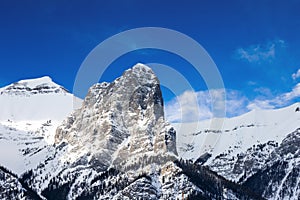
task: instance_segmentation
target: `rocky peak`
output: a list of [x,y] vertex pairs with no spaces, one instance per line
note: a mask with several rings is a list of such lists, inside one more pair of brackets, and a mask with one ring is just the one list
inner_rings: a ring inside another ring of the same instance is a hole
[[56,138],[56,144],[65,141],[72,146],[70,153],[73,159],[86,158],[84,162],[90,163],[101,168],[106,168],[111,165],[115,165],[122,169],[126,166],[138,166],[137,162],[147,163],[150,159],[153,162],[166,160],[177,155],[176,150],[176,131],[164,120],[163,101],[159,81],[152,70],[148,67],[142,64],[137,64],[132,68],[125,71],[122,76],[110,83],[104,83],[96,84],[91,87],[84,101],[82,108],[74,113],[57,129]]
[[[98,105],[100,101],[105,104],[105,106],[101,105],[101,107],[109,107],[116,108],[120,111],[132,112],[137,114],[145,114],[148,110],[150,113],[155,115],[156,119],[159,119],[160,117],[164,117],[163,105],[163,101],[158,79],[150,68],[145,65],[141,64],[136,64],[133,68],[126,70],[123,75],[111,83],[104,82],[96,84],[91,87],[85,100],[85,106],[93,106],[96,102]],[[122,106],[125,109],[120,110]],[[123,101],[127,101],[126,105]]]

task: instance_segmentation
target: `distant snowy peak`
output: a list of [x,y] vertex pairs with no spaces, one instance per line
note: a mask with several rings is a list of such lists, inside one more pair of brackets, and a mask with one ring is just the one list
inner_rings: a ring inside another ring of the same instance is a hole
[[44,120],[61,121],[69,115],[79,104],[81,105],[82,100],[76,97],[61,86],[52,81],[50,77],[46,76],[41,78],[22,80],[18,81],[0,89],[0,121],[5,121],[9,120],[16,121],[39,121]]
[[[223,121],[223,127],[216,129],[211,127],[212,121],[216,119],[190,123],[173,124],[178,134],[177,133],[179,155],[186,159],[191,159],[196,160],[201,155],[208,151],[212,154],[212,159],[216,156],[229,150],[235,154],[245,151],[250,147],[262,143],[266,143],[269,141],[281,142],[289,133],[300,127],[300,112],[298,111],[300,107],[300,103],[299,102],[289,106],[280,109],[258,110],[253,110],[240,116],[222,119]],[[213,136],[217,136],[218,140],[215,146],[208,146],[203,141]]]
[[0,89],[0,94],[3,95],[10,95],[25,96],[29,96],[37,94],[62,93],[61,94],[69,93],[66,89],[59,85],[53,82],[51,78],[47,76],[44,76],[44,77],[33,79],[21,80],[15,83],[13,83],[5,87]]

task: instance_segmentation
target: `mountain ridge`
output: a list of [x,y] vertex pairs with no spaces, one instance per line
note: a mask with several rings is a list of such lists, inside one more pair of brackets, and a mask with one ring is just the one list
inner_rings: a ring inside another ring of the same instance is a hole
[[[164,120],[163,100],[158,79],[150,68],[142,64],[137,64],[132,68],[125,71],[122,76],[110,83],[98,83],[91,87],[80,108],[75,111],[73,105],[69,110],[73,114],[59,114],[64,120],[55,120],[53,115],[44,108],[45,104],[36,104],[41,112],[46,112],[45,117],[37,121],[33,118],[24,121],[2,113],[3,118],[0,122],[0,144],[15,141],[16,147],[26,164],[25,168],[15,175],[20,180],[43,199],[134,199],[142,198],[151,199],[181,199],[185,198],[200,199],[242,199],[275,198],[279,199],[289,197],[295,198],[299,193],[296,186],[281,187],[281,185],[288,184],[298,176],[298,164],[289,172],[285,165],[279,165],[275,162],[297,162],[297,151],[287,146],[297,147],[299,116],[294,107],[290,107],[277,111],[265,111],[252,112],[236,118],[227,119],[222,130],[213,130],[209,125],[209,121],[200,122],[200,126],[184,124],[180,127],[173,127]],[[217,146],[206,150],[212,155],[199,163],[194,162],[202,155],[198,148],[207,134],[219,134],[224,135]],[[53,91],[26,95],[14,95],[9,97],[18,99],[16,106],[25,99],[32,99],[33,96],[49,98],[53,95],[70,99],[72,95],[63,91],[55,94],[55,88],[41,87],[44,91]],[[14,89],[31,93],[28,87],[34,88],[51,84],[52,80],[48,76],[37,80],[27,81],[20,81]],[[13,188],[17,196],[26,195],[14,179],[10,184],[4,182],[7,186]],[[261,177],[265,177],[271,187],[255,188],[256,184],[261,181]],[[285,179],[267,177],[267,173],[272,173],[277,170],[284,174]],[[283,150],[290,153],[288,157],[281,159],[280,155]],[[290,188],[294,190],[289,193],[283,193],[281,188]],[[275,196],[270,191],[274,188],[279,188]],[[9,189],[2,188],[0,183],[0,190],[7,194]],[[253,159],[253,164],[246,163],[245,159]],[[69,105],[71,101],[66,101],[61,104]],[[7,94],[2,93],[0,96],[7,98]],[[46,142],[47,136],[53,139]],[[249,149],[253,144],[256,148]],[[243,166],[250,166],[246,170]],[[275,134],[266,134],[270,131]],[[29,111],[33,108],[26,107]],[[8,176],[5,171],[3,176]]]

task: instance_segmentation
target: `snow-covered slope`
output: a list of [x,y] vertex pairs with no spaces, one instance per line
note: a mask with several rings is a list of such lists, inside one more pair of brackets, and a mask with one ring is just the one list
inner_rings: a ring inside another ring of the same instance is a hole
[[15,173],[20,174],[28,170],[37,166],[39,162],[47,157],[47,149],[49,145],[53,144],[55,131],[57,127],[73,110],[77,106],[73,103],[80,103],[81,100],[75,97],[64,89],[63,87],[55,83],[48,77],[42,77],[42,78],[23,80],[9,85],[0,89],[0,165],[7,167]]
[[[203,164],[227,179],[246,186],[267,199],[298,199],[300,194],[300,156],[299,138],[300,128],[300,112],[298,111],[300,103],[296,103],[291,106],[275,110],[256,110],[234,118],[224,119],[224,123],[222,129],[214,129],[210,128],[210,121],[204,121],[197,124],[174,124],[178,131],[177,139],[177,145],[179,155],[186,159],[191,159],[197,163]],[[206,137],[212,136],[218,139],[215,146],[205,146]],[[216,119],[221,121],[223,119]]]
[[[231,154],[236,154],[245,151],[254,145],[270,141],[274,141],[279,143],[290,133],[300,127],[300,112],[295,112],[296,108],[300,106],[300,102],[287,107],[274,110],[254,110],[238,117],[222,119],[216,119],[221,121],[224,120],[222,128],[216,129],[211,129],[211,121],[209,120],[196,123],[172,124],[177,131],[177,149],[180,156],[186,159],[190,159],[195,160],[205,152],[212,154],[211,160],[218,155],[230,151]],[[215,146],[207,146],[204,142],[209,136],[214,135],[218,139]]]

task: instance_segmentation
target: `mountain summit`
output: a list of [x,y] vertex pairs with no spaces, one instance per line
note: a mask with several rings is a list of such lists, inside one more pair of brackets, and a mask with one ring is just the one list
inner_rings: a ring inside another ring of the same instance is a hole
[[71,115],[57,130],[55,140],[57,144],[64,141],[72,145],[68,159],[77,159],[82,156],[86,156],[86,162],[102,170],[106,169],[112,165],[119,170],[123,170],[127,167],[138,167],[141,163],[145,164],[151,161],[161,162],[177,155],[176,150],[176,141],[175,130],[164,120],[163,101],[159,81],[152,70],[148,67],[142,64],[137,64],[132,68],[124,72],[124,74],[111,83],[104,83],[96,84],[90,88],[81,108]]

